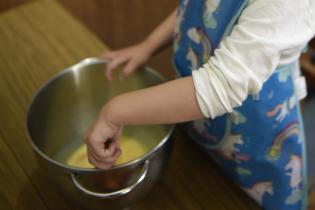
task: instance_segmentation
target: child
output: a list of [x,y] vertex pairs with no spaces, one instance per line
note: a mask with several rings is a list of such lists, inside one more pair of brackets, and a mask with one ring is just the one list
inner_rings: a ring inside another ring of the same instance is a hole
[[[304,79],[299,76],[298,61],[301,52],[315,32],[315,2],[311,0],[241,0],[237,1],[203,0],[182,0],[178,8],[141,43],[124,49],[103,54],[105,58],[110,60],[106,73],[108,79],[112,80],[112,70],[123,65],[122,76],[127,76],[144,64],[155,53],[174,41],[174,65],[180,78],[157,86],[116,96],[103,107],[98,118],[88,133],[86,139],[89,161],[98,168],[106,169],[112,166],[120,153],[118,141],[123,125],[154,124],[165,124],[192,121],[186,125],[189,135],[209,152],[233,180],[240,184],[242,188],[266,209],[296,210],[305,208],[306,186],[305,156],[302,121],[300,117],[298,100],[306,96]],[[106,150],[103,144],[109,139],[113,141]]]

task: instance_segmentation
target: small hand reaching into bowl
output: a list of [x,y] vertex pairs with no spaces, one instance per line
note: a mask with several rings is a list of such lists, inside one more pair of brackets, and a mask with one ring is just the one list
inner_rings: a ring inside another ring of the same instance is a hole
[[[123,125],[167,124],[185,120],[191,120],[192,114],[197,112],[200,116],[200,112],[196,105],[192,79],[187,78],[177,82],[130,92],[118,95],[113,98],[105,104],[98,118],[87,134],[86,140],[89,162],[98,168],[107,169],[114,165],[121,152],[119,145],[119,139]],[[126,77],[145,64],[154,54],[168,46],[172,43],[176,17],[176,8],[146,39],[138,44],[115,51],[104,53],[101,57],[109,61],[107,65],[106,76],[109,81],[112,81],[112,73],[115,68],[122,67],[120,74],[120,78]],[[194,109],[189,106],[185,109],[182,108],[183,104],[192,105]],[[180,89],[182,94],[178,93]]]
[[141,43],[128,47],[115,51],[108,52],[104,53],[101,57],[107,60],[109,60],[106,71],[106,76],[109,81],[112,81],[112,73],[114,69],[120,66],[123,66],[122,70],[120,73],[120,79],[121,79],[129,75],[142,66],[148,61],[151,56],[150,48],[149,48],[145,42],[141,42]]
[[129,75],[137,69],[145,64],[154,54],[172,44],[174,28],[175,26],[177,9],[175,9],[161,24],[150,33],[148,37],[138,44],[125,48],[116,51],[108,52],[104,53],[101,57],[107,60],[109,60],[109,64],[107,65],[106,76],[109,81],[112,81],[112,72],[116,67],[123,66],[120,76],[122,78]]
[[121,153],[119,142],[120,134],[121,136],[122,127],[104,119],[104,118],[99,117],[89,130],[85,139],[87,145],[87,149],[88,159],[91,164],[98,168],[105,169],[111,168],[116,162]]

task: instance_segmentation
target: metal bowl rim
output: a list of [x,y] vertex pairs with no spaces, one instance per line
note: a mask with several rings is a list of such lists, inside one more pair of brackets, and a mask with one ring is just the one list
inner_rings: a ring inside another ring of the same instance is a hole
[[[32,97],[27,109],[27,114],[26,119],[25,130],[28,140],[32,146],[33,149],[42,157],[46,160],[69,171],[78,172],[94,172],[111,171],[116,170],[127,167],[133,165],[138,165],[145,161],[145,160],[149,158],[165,144],[169,140],[171,135],[174,131],[175,125],[171,124],[169,130],[162,140],[149,152],[142,156],[132,161],[127,162],[113,167],[109,169],[85,168],[76,167],[64,164],[55,160],[47,155],[41,151],[33,141],[30,135],[28,127],[29,123],[29,117],[30,110],[35,100],[42,91],[52,82],[56,80],[66,74],[70,72],[75,70],[79,70],[87,66],[95,64],[106,64],[108,61],[99,58],[91,57],[92,58],[87,58],[78,63],[63,70],[59,72],[42,84]],[[165,78],[157,72],[150,68],[146,66],[144,70],[149,72],[154,75],[158,77],[163,81],[165,81]]]

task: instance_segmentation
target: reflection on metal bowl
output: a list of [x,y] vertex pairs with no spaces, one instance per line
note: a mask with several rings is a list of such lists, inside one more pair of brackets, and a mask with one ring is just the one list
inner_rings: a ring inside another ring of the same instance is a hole
[[157,180],[169,156],[172,142],[173,125],[128,126],[124,127],[124,134],[143,141],[153,140],[158,143],[147,153],[136,159],[107,170],[74,167],[66,164],[68,156],[82,144],[84,133],[96,117],[103,104],[112,97],[123,92],[134,90],[162,83],[163,79],[159,74],[148,68],[142,70],[123,80],[115,80],[111,83],[106,81],[104,71],[107,62],[96,58],[88,58],[58,74],[41,87],[34,97],[29,107],[26,124],[28,137],[49,180],[67,197],[85,209],[120,209],[128,207],[147,194]]

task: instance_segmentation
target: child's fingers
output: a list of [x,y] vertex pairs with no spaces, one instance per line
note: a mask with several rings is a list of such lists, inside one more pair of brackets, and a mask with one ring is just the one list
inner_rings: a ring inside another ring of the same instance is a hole
[[89,163],[93,165],[97,168],[104,169],[108,169],[112,167],[114,163],[113,162],[111,163],[105,163],[95,160],[92,156],[88,156],[88,159]]
[[117,158],[119,157],[121,153],[121,149],[119,148],[115,148],[115,150],[112,156],[108,158],[105,158],[107,159],[103,161],[106,163],[111,163],[111,164],[115,162],[116,162]]
[[116,144],[112,142],[108,147],[109,148],[105,148],[105,151],[103,157],[102,155],[102,159],[104,159],[104,160],[109,158],[113,156],[114,153],[116,148]]
[[122,127],[114,136],[112,139],[112,141],[110,147],[111,145],[114,149],[114,152],[112,156],[111,157],[106,159],[106,161],[111,162],[115,162],[118,157],[119,157],[121,153],[120,144],[120,138],[122,131]]
[[114,163],[115,162],[104,162],[97,160],[93,154],[94,153],[89,152],[88,155],[88,159],[89,163],[96,167],[96,168],[107,169],[111,168]]
[[116,150],[113,157],[113,163],[114,165],[121,154],[122,153],[121,149],[116,149]]
[[88,162],[94,166],[96,168],[98,168],[107,169],[111,167],[110,165],[100,165],[99,161],[97,161],[93,155],[91,154],[93,153],[88,153]]
[[107,151],[110,156],[106,157],[104,156],[101,158],[95,154],[93,149],[89,146],[87,146],[87,152],[89,160],[90,163],[94,165],[97,164],[95,165],[101,166],[98,164],[102,163],[110,165],[113,165],[114,163],[121,153],[121,151],[120,149],[114,141],[108,149],[105,149],[105,151]]
[[110,168],[114,163],[116,159],[117,154],[115,147],[112,147],[110,150],[112,151],[107,150],[109,149],[105,150],[107,152],[106,156],[104,151],[103,153],[102,155],[96,154],[92,147],[88,147],[88,159],[91,164],[99,168]]
[[97,161],[95,159],[91,154],[92,153],[88,153],[87,157],[88,155],[88,162],[93,165],[96,166]]
[[88,159],[89,163],[93,165],[98,168],[105,169],[107,169],[113,166],[116,159],[118,158],[116,153],[114,153],[112,157],[100,159],[100,158],[96,156],[92,149],[88,147]]
[[122,71],[122,75],[125,77],[126,76],[128,76],[137,68],[138,64],[134,61],[130,61]]
[[106,72],[106,76],[109,81],[112,81],[112,71],[120,65],[124,63],[129,59],[125,57],[120,57],[118,58],[117,58],[111,61],[107,66]]
[[114,59],[117,54],[117,52],[115,51],[109,51],[111,52],[106,52],[99,57],[110,60]]
[[88,144],[89,150],[89,151],[92,155],[93,153],[93,155],[96,160],[100,160],[107,157],[106,155],[105,157],[105,154],[104,143],[100,142],[95,142]]
[[97,158],[94,152],[90,147],[91,146],[87,145],[87,152],[88,156],[89,156],[95,160],[97,160]]
[[97,161],[105,159],[113,155],[115,147],[110,145],[108,148],[105,148],[105,142],[102,137],[96,136],[92,137],[88,139],[87,144],[87,145],[89,148],[91,153],[93,153],[95,158]]

